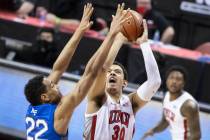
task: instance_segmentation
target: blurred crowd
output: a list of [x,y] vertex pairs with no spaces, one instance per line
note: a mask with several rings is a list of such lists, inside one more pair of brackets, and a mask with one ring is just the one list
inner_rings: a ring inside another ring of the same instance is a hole
[[[79,24],[82,14],[84,4],[92,0],[0,0],[0,9],[4,9],[12,11],[16,13],[18,17],[25,19],[29,16],[35,17],[53,24],[57,27],[62,26],[76,26]],[[154,1],[150,0],[134,0],[130,1],[123,0],[119,1],[110,1],[113,3],[125,2],[128,7],[135,10],[140,14],[146,19],[149,31],[149,38],[155,41],[160,41],[165,44],[172,43],[175,36],[175,30],[171,23],[158,11],[153,7],[155,6]],[[51,67],[61,50],[61,45],[58,46],[59,42],[56,35],[57,35],[53,29],[41,29],[36,37],[36,41],[33,45],[32,51],[27,49],[16,55],[16,59],[24,62],[33,63],[44,66]],[[105,6],[97,5],[97,0],[92,1],[96,8],[94,13],[92,19],[94,23],[91,29],[97,31],[102,35],[106,35],[111,20],[107,18],[102,14],[111,16],[110,11],[113,8],[108,6],[108,5],[109,1],[104,1],[100,0],[100,3]],[[139,83],[142,76],[145,75],[144,70],[139,71],[139,69],[143,64],[139,62],[133,65],[134,61],[131,62],[132,66],[131,73],[136,73],[135,79],[130,79],[131,82],[135,83]],[[210,47],[210,43],[206,43],[200,45],[198,50],[204,53],[208,52],[210,49],[205,49]],[[156,57],[161,67],[164,67],[164,56],[160,54],[157,54]],[[137,61],[138,55],[136,55],[137,51],[132,49],[129,54]],[[105,10],[103,10],[104,13],[98,12],[100,8]],[[110,10],[106,10],[107,6]],[[20,54],[23,53],[24,55]]]
[[[76,26],[79,24],[79,19],[81,19],[83,7],[84,4],[90,1],[86,0],[4,0],[0,2],[0,8],[8,9],[14,11],[18,14],[19,17],[23,18],[27,18],[27,16],[33,16],[57,25],[63,26],[67,25]],[[141,14],[146,20],[147,18],[147,22],[149,29],[149,38],[155,40],[159,40],[163,42],[164,43],[170,43],[173,39],[175,33],[174,29],[171,25],[163,15],[157,11],[153,9],[153,2],[150,0],[137,0],[135,1],[136,9],[133,10],[135,10]],[[109,21],[103,18],[105,17],[100,17],[96,14],[94,14],[93,17],[94,24],[92,28],[94,30],[99,31],[103,34],[106,34]]]

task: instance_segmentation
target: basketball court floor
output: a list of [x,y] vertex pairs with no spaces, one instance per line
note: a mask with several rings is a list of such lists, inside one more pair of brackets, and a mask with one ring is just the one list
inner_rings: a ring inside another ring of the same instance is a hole
[[[26,111],[28,104],[24,96],[24,86],[28,79],[29,79],[36,74],[23,70],[18,70],[13,68],[0,65],[0,90],[1,88],[0,97],[0,132],[8,133],[9,134],[18,136],[24,138],[26,130],[25,129],[25,123],[24,119]],[[136,123],[135,134],[133,140],[139,140],[146,131],[156,125],[161,118],[162,112],[162,106],[161,102],[155,101],[151,101],[137,113],[136,118]],[[85,99],[75,110],[69,126],[69,140],[82,140],[82,137],[84,125],[84,115],[86,103]],[[202,135],[202,140],[210,140],[210,114],[202,112],[200,112],[200,116]],[[60,83],[59,83],[62,93],[67,94],[75,85],[76,81],[66,80],[62,79]],[[168,130],[164,131],[164,132],[157,134],[152,137],[148,138],[148,140],[170,140],[170,134]]]

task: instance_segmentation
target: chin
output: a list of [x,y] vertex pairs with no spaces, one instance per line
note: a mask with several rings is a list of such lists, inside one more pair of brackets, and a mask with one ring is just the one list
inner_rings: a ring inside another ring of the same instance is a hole
[[175,93],[179,93],[181,91],[179,90],[170,90],[170,93],[173,93],[171,94]]

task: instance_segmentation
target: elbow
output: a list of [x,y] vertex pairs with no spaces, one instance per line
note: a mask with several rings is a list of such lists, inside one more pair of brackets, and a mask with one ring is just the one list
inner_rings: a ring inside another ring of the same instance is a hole
[[161,78],[160,75],[155,83],[155,85],[159,88],[161,86],[162,80],[161,82]]
[[158,69],[153,76],[154,77],[149,78],[148,80],[149,80],[151,84],[149,85],[152,85],[154,87],[159,88],[161,85],[162,82],[159,71]]
[[161,84],[161,80],[160,79],[158,80],[155,82],[154,81],[153,87],[157,90],[160,88]]
[[161,77],[159,72],[158,70],[157,76],[154,81],[155,81],[154,84],[155,82],[155,86],[159,88],[161,86],[162,82]]
[[[71,102],[71,107],[73,111],[78,105],[79,105],[81,101],[79,97],[78,99],[79,93],[81,93],[81,91],[80,86],[77,92],[78,93],[72,93],[70,100]],[[71,116],[67,116],[68,118]]]

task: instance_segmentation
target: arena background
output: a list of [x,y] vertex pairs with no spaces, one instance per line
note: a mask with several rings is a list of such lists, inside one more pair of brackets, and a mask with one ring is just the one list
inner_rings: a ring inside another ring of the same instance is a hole
[[[24,119],[28,104],[28,103],[25,99],[23,92],[23,88],[28,79],[32,78],[36,74],[46,74],[50,69],[45,69],[38,67],[20,64],[21,63],[8,62],[2,59],[0,64],[5,66],[0,66],[0,78],[1,76],[0,83],[1,87],[0,102],[0,131],[7,134],[12,135],[18,136],[21,138],[25,138],[25,119]],[[161,106],[163,105],[158,101],[153,101],[149,103],[137,113],[136,118],[135,131],[134,140],[139,140],[143,133],[153,126],[161,119],[162,111]],[[83,101],[75,110],[69,126],[69,139],[82,140],[82,136],[84,123],[84,116],[86,101]],[[63,78],[59,84],[61,90],[64,95],[71,91],[79,77],[74,75],[69,74],[65,74],[64,78]],[[200,115],[202,135],[202,140],[207,140],[209,139],[210,123],[210,114],[202,112],[201,111]],[[170,134],[167,130],[162,133],[158,134],[148,140],[170,140]],[[132,90],[132,88],[127,88],[124,92]]]
[[[189,72],[189,79],[186,85],[185,89],[191,93],[198,101],[201,109],[200,114],[202,140],[210,140],[210,92],[210,54],[204,54],[196,51],[196,47],[202,43],[210,41],[210,27],[209,0],[153,0],[154,8],[163,14],[172,24],[176,31],[175,37],[173,41],[173,45],[156,45],[152,47],[157,59],[162,78],[164,78],[165,70],[172,65],[177,64],[184,66]],[[45,28],[52,28],[51,24],[41,24],[39,19],[31,18],[24,20],[19,19],[13,12],[4,11],[0,9],[0,90],[0,139],[25,139],[25,123],[24,119],[28,103],[25,98],[23,92],[25,83],[33,76],[39,74],[48,74],[50,69],[28,64],[23,60],[19,63],[20,60],[13,55],[27,55],[22,52],[24,48],[31,47],[40,29]],[[88,60],[96,50],[104,38],[94,31],[88,31],[83,38],[67,71],[59,84],[61,91],[65,94],[73,88],[80,77]],[[136,83],[141,84],[145,78],[145,72],[143,60],[140,49],[137,49],[135,45],[127,44],[120,51],[117,60],[123,64],[128,71],[129,77],[129,86],[125,89],[125,93],[135,90],[137,86]],[[134,140],[139,140],[143,133],[156,124],[160,120],[162,112],[162,106],[161,101],[163,97],[163,92],[158,92],[151,102],[141,109],[136,116],[136,131],[134,136]],[[135,8],[136,4],[135,0],[120,0],[116,1],[110,0],[94,0],[95,8],[97,16],[101,16],[109,22],[115,9],[117,3],[125,2],[127,7]],[[84,114],[86,101],[83,101],[75,110],[69,126],[69,139],[78,140],[82,139],[82,134],[84,122]],[[65,44],[74,31],[74,28],[61,28],[56,30],[56,34],[58,38],[61,49]],[[168,129],[162,133],[153,136],[147,140],[171,140]],[[197,9],[201,8],[201,10],[189,9],[192,5],[197,7]],[[164,84],[160,90],[165,89]],[[136,61],[136,54],[139,61]],[[210,50],[209,46],[206,51]]]

